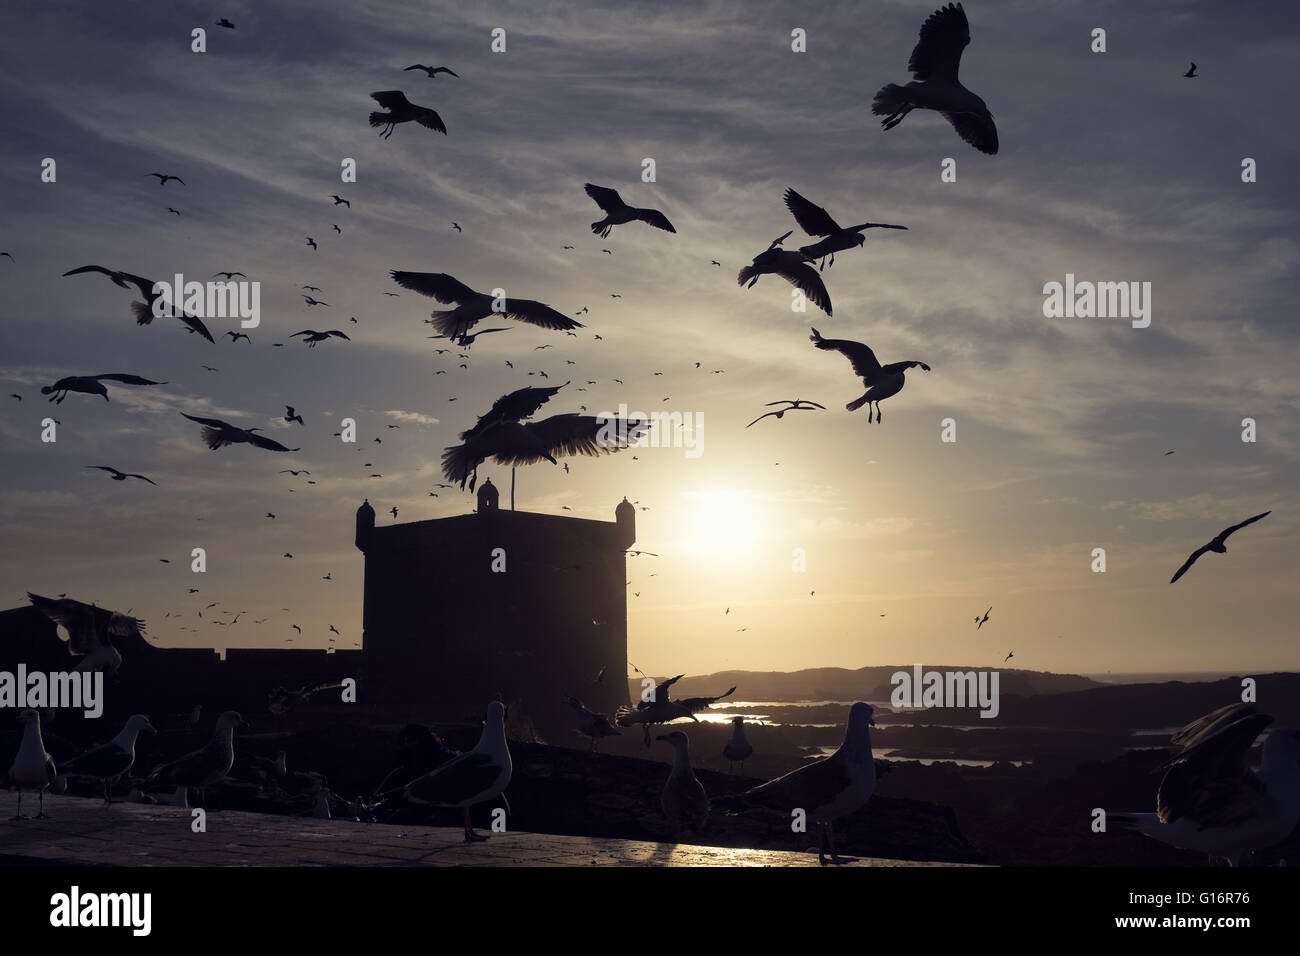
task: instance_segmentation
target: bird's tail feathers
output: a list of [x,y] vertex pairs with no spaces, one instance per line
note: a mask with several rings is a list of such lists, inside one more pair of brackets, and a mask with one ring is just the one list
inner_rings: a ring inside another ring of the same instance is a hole
[[593,234],[600,235],[604,227],[604,220],[591,223],[591,230]]
[[897,84],[889,83],[876,93],[872,103],[872,114],[877,115],[889,116],[898,113],[907,106],[906,90]]
[[138,301],[131,302],[132,310],[136,317],[137,324],[146,325],[153,323],[154,315],[152,309],[145,303]]
[[389,124],[391,114],[386,112],[374,111],[369,114],[369,125],[372,127],[381,127]]
[[470,452],[467,444],[463,444],[445,448],[441,459],[444,476],[448,482],[459,482],[463,488],[478,462]]
[[440,334],[454,339],[466,331],[457,317],[457,310],[452,310],[436,310],[431,313],[430,324],[436,328]]
[[756,268],[752,266],[746,266],[739,271],[738,278],[738,285],[743,286],[750,281],[755,278],[760,274]]
[[864,405],[868,403],[870,393],[869,391],[858,398],[846,404],[846,409],[850,411],[855,411],[859,409]]

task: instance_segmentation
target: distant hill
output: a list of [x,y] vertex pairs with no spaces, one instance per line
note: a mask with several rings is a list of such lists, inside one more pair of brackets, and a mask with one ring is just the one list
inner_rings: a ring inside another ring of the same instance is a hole
[[[734,685],[738,688],[733,699],[755,701],[886,700],[892,690],[891,676],[899,671],[912,672],[913,664],[890,666],[874,666],[852,669],[831,667],[813,668],[792,672],[724,671],[702,676],[688,675],[676,683],[672,690],[672,697],[714,696]],[[1013,694],[1023,696],[1069,693],[1103,687],[1102,683],[1086,677],[1016,669],[992,668],[999,672],[999,691],[1001,695]],[[986,667],[926,664],[924,670],[953,671],[990,670]],[[640,678],[629,681],[630,698],[635,701],[640,697]],[[658,675],[661,680],[673,675]]]

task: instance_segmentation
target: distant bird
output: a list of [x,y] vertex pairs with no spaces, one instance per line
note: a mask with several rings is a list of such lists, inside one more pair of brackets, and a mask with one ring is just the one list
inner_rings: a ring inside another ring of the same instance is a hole
[[787,188],[783,199],[799,225],[808,235],[825,237],[820,241],[800,248],[799,252],[810,262],[830,256],[829,266],[833,266],[835,253],[863,245],[866,241],[862,231],[869,228],[881,228],[907,230],[906,226],[867,222],[848,227],[841,227],[832,219],[824,208],[809,201],[792,188]]
[[308,329],[294,333],[289,337],[306,336],[304,340],[308,345],[309,348],[314,348],[317,343],[326,341],[331,337],[338,337],[350,342],[350,338],[343,332],[336,330],[330,330],[322,332]]
[[295,477],[301,474],[306,475],[310,475],[311,473],[304,469],[297,470],[289,469],[284,469],[278,473],[289,473]]
[[28,597],[32,605],[57,625],[62,626],[69,636],[68,647],[69,654],[83,656],[75,670],[82,672],[108,671],[116,673],[122,662],[122,655],[112,644],[113,638],[128,638],[143,641],[145,626],[144,620],[68,598],[52,599],[28,592]]
[[308,306],[324,305],[328,307],[329,303],[318,300],[307,294],[301,294]]
[[155,768],[146,779],[146,785],[193,788],[199,791],[200,803],[204,802],[206,788],[220,781],[229,773],[234,761],[233,734],[236,727],[247,727],[239,713],[229,709],[218,717],[213,735],[208,744],[171,762]]
[[652,700],[639,701],[635,709],[623,706],[616,711],[616,723],[621,727],[630,727],[639,724],[643,725],[643,739],[646,747],[651,746],[650,727],[683,718],[688,718],[698,723],[695,713],[707,709],[712,704],[731,695],[736,690],[734,686],[724,693],[713,697],[705,697],[671,700],[671,688],[684,674],[656,684]]
[[0,256],[5,256],[10,258],[11,262],[16,262],[12,254],[8,252],[0,252]]
[[873,114],[885,117],[881,125],[885,131],[897,126],[910,111],[917,108],[936,110],[951,123],[963,141],[990,156],[999,152],[998,136],[993,117],[982,99],[965,88],[958,79],[961,54],[970,41],[969,24],[961,3],[949,4],[930,15],[921,26],[919,40],[910,57],[907,68],[915,78],[904,87],[889,83],[875,94],[872,106]]
[[342,204],[350,208],[350,201],[341,197],[336,194],[332,194],[331,197],[334,201],[334,205]]
[[826,865],[826,849],[830,850],[830,863],[840,863],[834,842],[833,821],[856,811],[867,803],[875,789],[876,769],[871,747],[870,727],[874,726],[873,709],[869,704],[858,702],[851,707],[844,738],[839,748],[827,758],[807,763],[785,775],[734,797],[720,799],[717,803],[722,807],[739,809],[756,806],[770,807],[787,813],[800,808],[820,826],[819,863]]
[[446,807],[459,807],[462,811],[465,843],[482,841],[489,838],[474,832],[470,819],[470,809],[477,804],[493,800],[502,795],[511,781],[512,763],[504,732],[505,706],[495,699],[488,706],[487,716],[480,739],[472,750],[456,757],[405,785],[401,791],[409,803]]
[[1270,731],[1264,741],[1259,769],[1252,772],[1245,763],[1257,737],[1274,718],[1257,712],[1253,704],[1229,704],[1186,725],[1170,738],[1178,751],[1157,769],[1165,772],[1158,789],[1156,813],[1109,813],[1108,820],[1179,848],[1202,852],[1238,867],[1249,852],[1266,849],[1285,840],[1300,821],[1300,731],[1281,727]]
[[445,448],[442,457],[443,475],[448,480],[473,489],[478,465],[492,457],[498,464],[514,466],[532,464],[545,460],[556,464],[556,456],[573,455],[597,456],[610,454],[630,446],[648,430],[648,422],[622,419],[608,419],[565,413],[535,422],[524,423],[504,421],[491,425],[462,444]]
[[809,410],[820,409],[825,410],[825,406],[810,401],[800,400],[781,400],[777,402],[766,403],[769,406],[787,403],[788,407],[766,413],[760,416],[746,426],[747,428],[767,417],[774,416],[780,421],[786,412],[797,410]]
[[721,263],[719,261],[715,260],[711,260],[711,264],[717,267],[721,267]]
[[216,21],[216,25],[232,30],[236,28],[234,24],[226,18],[222,17],[220,20]]
[[[336,233],[341,234],[341,228],[336,224],[332,224],[332,228]],[[321,304],[328,304],[326,303],[318,303]],[[312,304],[319,304],[314,302]]]
[[[296,422],[301,425],[306,425],[300,414],[296,414],[293,406],[285,405],[286,412],[282,419],[288,423]],[[297,471],[292,473],[296,475]]]
[[237,343],[241,338],[250,343],[251,345],[251,338],[245,333],[236,332],[232,330],[228,330],[224,335],[230,337],[233,344]]
[[267,512],[265,516],[271,519],[275,519],[276,517],[274,513],[268,512]]
[[1199,557],[1207,552],[1213,552],[1221,554],[1227,553],[1226,542],[1227,538],[1236,531],[1261,519],[1272,513],[1270,510],[1247,519],[1240,523],[1224,529],[1209,542],[1193,552],[1171,578],[1170,584],[1175,582],[1186,573]]
[[157,485],[152,480],[143,475],[131,473],[124,473],[110,466],[85,466],[86,468],[102,470],[111,473],[111,477],[116,481],[124,481],[128,478],[136,478],[147,482],[153,485]]
[[305,244],[318,251],[318,245],[315,240],[311,237],[306,237],[306,241]]
[[591,231],[602,238],[607,238],[614,226],[635,221],[641,221],[660,229],[673,233],[677,232],[665,215],[656,209],[631,207],[624,202],[616,190],[587,183],[584,188],[586,192],[606,214],[605,218],[591,224]]
[[392,518],[396,519],[398,515],[398,508],[394,505],[391,509]]
[[[431,323],[441,334],[451,338],[463,338],[476,323],[491,316],[497,315],[504,319],[513,319],[548,329],[565,330],[582,327],[581,324],[538,301],[512,297],[500,301],[491,295],[474,291],[450,275],[441,273],[421,273],[394,270],[390,273],[394,281],[400,286],[433,298],[444,304],[456,304],[456,309],[431,312]],[[494,303],[501,306],[501,312],[494,311]]]
[[463,229],[459,225],[457,222],[453,221],[450,225],[459,233],[463,233]]
[[213,274],[214,279],[217,275],[224,276],[229,282],[234,276],[239,276],[245,278],[247,278],[244,273],[237,271],[221,271]]
[[120,778],[128,774],[135,762],[135,748],[138,736],[141,731],[153,734],[157,732],[146,715],[137,714],[128,718],[123,728],[115,738],[107,743],[94,747],[65,763],[62,769],[61,782],[73,777],[79,777],[97,780],[101,783],[106,803],[112,803],[111,786]]
[[180,216],[181,214],[179,211],[172,207],[167,207],[167,211],[174,214]]
[[228,445],[239,443],[248,443],[256,447],[271,451],[282,452],[297,451],[301,449],[290,449],[273,440],[257,434],[258,428],[243,429],[216,419],[203,418],[181,413],[186,418],[202,425],[201,436],[210,449],[214,451]]
[[8,772],[9,787],[18,791],[17,811],[12,820],[16,821],[26,819],[21,813],[21,797],[24,790],[29,791],[35,790],[38,794],[38,819],[44,818],[43,807],[43,793],[53,785],[58,775],[54,761],[45,750],[41,732],[39,711],[30,708],[20,711],[17,719],[24,729],[19,747]]
[[1012,651],[1004,658],[1004,663],[1013,658],[1015,653]]
[[596,752],[599,739],[608,736],[621,735],[621,731],[615,728],[610,722],[607,715],[596,713],[586,708],[578,698],[571,696],[565,700],[573,710],[578,723],[577,732],[590,738],[592,742],[591,752]]
[[1197,72],[1197,65],[1193,62],[1191,62],[1190,67],[1187,72],[1182,75],[1186,78],[1196,78],[1200,75]]
[[989,614],[991,611],[991,605],[984,614],[982,618],[979,616],[974,617],[977,625],[977,630],[981,629],[983,623],[989,619]]
[[723,747],[723,756],[729,761],[729,772],[732,771],[732,764],[739,762],[741,766],[741,773],[744,773],[744,762],[753,754],[753,748],[746,738],[744,731],[744,716],[736,716],[732,718],[733,726],[733,735]]
[[61,404],[70,392],[98,395],[109,401],[107,388],[101,382],[112,381],[128,385],[141,386],[161,385],[169,383],[149,380],[136,375],[121,373],[107,373],[93,376],[76,376],[66,377],[40,389],[41,393],[52,396],[49,401]]
[[454,77],[458,77],[458,74],[446,67],[434,67],[418,64],[416,64],[403,69],[403,71],[418,70],[424,71],[429,78],[434,79],[440,73],[446,73]]
[[854,411],[866,404],[869,408],[868,423],[871,419],[871,404],[875,405],[877,424],[881,421],[879,402],[896,394],[905,386],[905,370],[918,366],[929,373],[931,367],[922,362],[911,360],[881,366],[870,347],[858,342],[846,340],[824,339],[814,327],[810,339],[818,349],[837,351],[849,360],[854,371],[867,387],[867,391],[861,396],[845,405],[849,411]]
[[[88,265],[64,272],[63,277],[92,272],[97,272],[106,275],[118,286],[124,288],[135,285],[139,290],[145,301],[130,303],[138,325],[150,325],[155,318],[154,311],[155,303],[162,295],[153,291],[157,283],[144,277],[109,269],[98,265]],[[193,331],[199,334],[210,342],[215,342],[208,329],[200,319],[181,310],[175,317]],[[168,307],[168,314],[176,310],[163,300]]]
[[741,269],[738,275],[738,285],[752,288],[762,274],[776,274],[800,290],[812,302],[824,311],[828,316],[832,314],[832,304],[825,286],[817,272],[808,264],[802,252],[784,250],[778,246],[790,233],[786,232],[785,236],[773,241],[767,249],[754,258],[751,264]]
[[409,102],[402,91],[383,91],[372,93],[371,97],[387,112],[374,111],[369,114],[369,125],[373,128],[382,128],[380,135],[385,138],[391,137],[396,125],[403,122],[414,121],[429,129],[446,134],[447,130],[441,118],[434,110],[414,105]]
[[655,738],[673,745],[675,751],[672,769],[661,793],[661,805],[663,812],[674,832],[684,829],[699,831],[707,821],[709,813],[709,799],[703,787],[695,776],[689,759],[689,742],[686,734],[680,731],[674,731]]
[[184,181],[179,177],[174,175],[164,174],[154,172],[146,175],[158,177],[160,186],[165,184],[168,180],[174,180],[184,185]]

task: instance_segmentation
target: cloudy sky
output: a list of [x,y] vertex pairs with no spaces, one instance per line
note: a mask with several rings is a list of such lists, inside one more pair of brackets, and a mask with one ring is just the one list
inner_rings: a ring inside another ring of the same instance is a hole
[[[3,607],[22,605],[27,589],[133,609],[163,645],[324,646],[333,623],[347,648],[360,638],[362,557],[352,546],[353,510],[367,496],[387,523],[466,513],[473,496],[436,487],[440,452],[501,394],[523,386],[574,380],[543,412],[628,409],[704,416],[701,456],[663,447],[519,471],[519,508],[609,520],[623,495],[638,502],[638,546],[662,556],[629,558],[629,658],[651,673],[901,663],[1015,664],[1062,672],[1300,669],[1297,575],[1297,198],[1293,84],[1299,10],[1293,3],[972,3],[962,77],[997,117],[1001,153],[976,153],[939,116],[919,110],[886,134],[869,107],[883,83],[907,81],[906,60],[933,2],[401,3],[43,3],[0,13],[0,192],[0,302],[0,387],[0,426]],[[136,326],[127,292],[99,275],[60,276],[92,262],[156,279],[238,270],[261,283],[261,323],[248,342],[207,344],[170,319]],[[775,276],[739,289],[735,273],[794,223],[780,197],[792,186],[843,222],[902,222],[910,231],[876,231],[824,273],[835,315],[792,312],[789,286]],[[393,285],[389,269],[440,272],[585,316],[577,338],[522,325],[478,341],[467,360],[433,353],[428,299]],[[1042,286],[1072,273],[1082,280],[1151,282],[1151,327],[1113,319],[1045,319]],[[870,344],[883,362],[922,359],[878,426],[842,407],[863,390],[842,356],[811,348],[808,328]],[[367,124],[371,91],[397,89],[441,114],[448,136],[407,123],[384,141]],[[634,223],[598,239],[588,180],[669,215],[675,236]],[[209,452],[181,411],[261,428],[301,452],[276,454],[241,445]],[[38,389],[65,375],[128,372],[168,383],[47,405]],[[1272,514],[1169,585],[1184,557],[1224,527],[1271,508]],[[769,401],[808,398],[828,407],[746,427]],[[352,337],[308,349],[290,332],[339,327]],[[149,475],[158,487],[84,468],[102,464]],[[401,71],[412,62],[452,67],[460,78]],[[345,416],[359,422],[356,446],[331,437]],[[235,628],[210,624],[221,609],[248,612]],[[189,572],[190,548],[207,549],[207,574]],[[316,285],[329,308],[305,305],[300,286]],[[189,52],[193,27],[207,28],[207,53]],[[41,442],[41,419],[58,417],[57,442]],[[488,464],[479,473],[508,486],[509,470]],[[1106,29],[1107,53],[1090,52],[1094,27]],[[1258,162],[1258,183],[1241,182],[1245,157]],[[302,412],[305,427],[280,421],[286,403]],[[340,182],[343,159],[356,159],[357,182]],[[1258,442],[1240,440],[1245,417],[1257,420]],[[806,30],[807,53],[791,52],[793,29]],[[44,158],[57,161],[57,182],[40,181]],[[957,442],[941,442],[942,419],[955,419]],[[1093,548],[1105,548],[1107,572],[1091,571]],[[492,29],[505,29],[506,52],[491,52]],[[956,182],[940,181],[944,159],[956,159]],[[643,159],[655,159],[656,182],[641,182]],[[154,170],[184,178],[159,187]]]

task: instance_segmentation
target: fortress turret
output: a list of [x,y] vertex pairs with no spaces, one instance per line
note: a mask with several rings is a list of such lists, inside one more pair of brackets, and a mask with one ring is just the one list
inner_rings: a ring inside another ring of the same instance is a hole
[[355,533],[355,546],[364,553],[367,549],[375,526],[375,511],[366,499],[356,512]]

